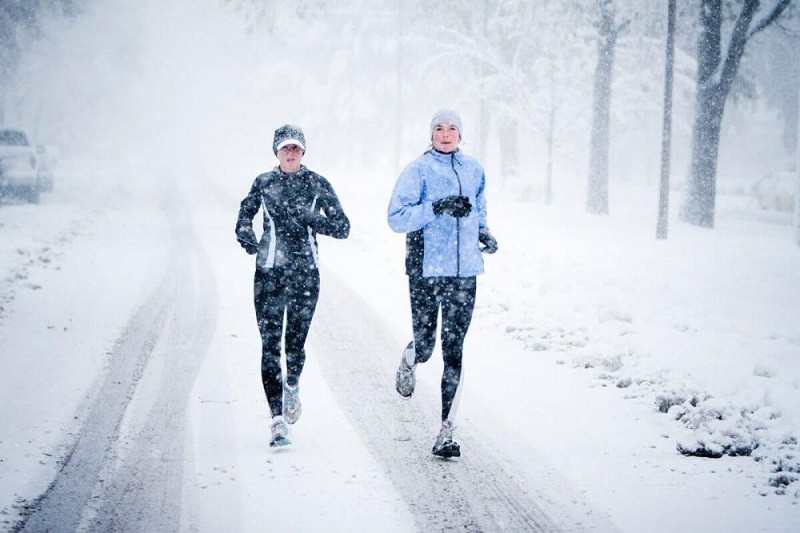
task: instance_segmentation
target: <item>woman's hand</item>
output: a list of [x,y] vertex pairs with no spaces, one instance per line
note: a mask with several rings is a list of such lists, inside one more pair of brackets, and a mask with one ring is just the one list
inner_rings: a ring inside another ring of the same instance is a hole
[[491,254],[495,253],[498,249],[498,245],[497,241],[491,234],[488,229],[484,227],[479,229],[479,242],[484,246],[480,247],[480,251],[484,253]]
[[257,253],[258,249],[257,239],[255,234],[252,228],[241,228],[237,234],[237,239],[240,244],[245,250],[248,254],[252,255]]
[[436,215],[446,213],[456,218],[461,218],[469,215],[471,211],[472,206],[468,197],[453,195],[437,200],[433,202],[433,210]]

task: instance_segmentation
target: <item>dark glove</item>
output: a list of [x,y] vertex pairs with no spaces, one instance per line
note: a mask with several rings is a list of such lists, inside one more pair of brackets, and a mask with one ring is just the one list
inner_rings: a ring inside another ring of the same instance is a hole
[[242,247],[243,247],[248,254],[252,255],[257,253],[258,249],[257,239],[254,232],[253,232],[252,228],[241,228],[237,234],[237,239]]
[[453,195],[437,200],[433,202],[433,210],[436,215],[447,213],[454,217],[459,218],[467,216],[471,211],[472,206],[467,196],[457,196]]
[[491,254],[495,253],[498,249],[498,245],[497,241],[491,234],[487,228],[484,227],[479,229],[479,242],[483,245],[479,250],[484,253]]

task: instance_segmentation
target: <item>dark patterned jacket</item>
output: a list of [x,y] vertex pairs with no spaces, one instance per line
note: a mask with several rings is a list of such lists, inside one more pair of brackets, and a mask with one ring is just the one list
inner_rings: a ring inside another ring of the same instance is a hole
[[[301,165],[300,170],[294,173],[285,173],[278,167],[257,177],[248,194],[241,202],[236,228],[237,238],[242,245],[257,246],[256,266],[263,271],[277,266],[298,269],[318,269],[316,234],[321,234],[343,239],[349,235],[350,223],[330,183],[323,177]],[[258,241],[253,228],[253,219],[260,209],[263,210],[263,233]]]

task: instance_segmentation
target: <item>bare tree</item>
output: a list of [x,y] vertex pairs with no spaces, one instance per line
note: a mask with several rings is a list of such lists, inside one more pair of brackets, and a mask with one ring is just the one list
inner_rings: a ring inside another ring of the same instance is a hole
[[597,0],[599,15],[597,26],[598,34],[598,56],[594,80],[593,103],[587,206],[588,212],[596,214],[609,214],[608,190],[609,145],[610,123],[611,87],[615,49],[618,37],[630,21],[625,21],[618,25],[616,21],[616,11],[613,0]]
[[[723,0],[701,0],[700,15],[701,28],[698,47],[698,67],[695,116],[692,137],[691,172],[687,193],[681,213],[682,220],[701,227],[713,227],[715,215],[716,187],[716,176],[721,125],[727,97],[735,80],[745,48],[751,38],[777,20],[789,5],[792,0],[775,0],[768,9],[761,10],[761,0],[741,0],[741,9],[736,17],[724,59],[722,46]],[[764,15],[754,23],[760,11]]]
[[666,239],[668,230],[669,180],[672,120],[673,77],[674,55],[674,45],[676,10],[676,0],[668,0],[668,13],[667,40],[665,60],[664,104],[663,117],[661,167],[658,219],[657,224],[657,239]]
[[20,55],[29,38],[39,36],[41,15],[45,12],[68,16],[73,15],[79,10],[82,0],[47,0],[7,1],[3,0],[0,4],[0,123],[7,119],[6,101],[8,96],[8,88],[16,71]]
[[[797,139],[797,145],[795,153],[795,172],[796,182],[794,200],[794,216],[795,236],[796,242],[800,247],[800,135]],[[798,101],[798,105],[800,105],[800,101]],[[799,129],[800,125],[798,125]]]
[[19,59],[21,33],[30,31],[36,27],[37,21],[36,15],[37,11],[34,5],[22,2],[1,2],[0,7],[0,123],[7,119],[5,107],[7,96],[7,89]]
[[776,110],[782,126],[782,141],[788,157],[790,166],[793,170],[796,159],[795,152],[800,131],[800,64],[797,60],[800,55],[800,11],[795,3],[782,16],[778,22],[774,24],[769,41],[763,39],[750,44],[745,59],[747,63],[746,68],[753,71],[755,76],[760,80],[759,90],[766,102]]

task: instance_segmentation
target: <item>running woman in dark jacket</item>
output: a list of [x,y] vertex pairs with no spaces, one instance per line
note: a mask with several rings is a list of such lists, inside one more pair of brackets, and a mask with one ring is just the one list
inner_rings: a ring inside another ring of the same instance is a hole
[[[287,423],[294,424],[301,414],[298,383],[305,360],[304,346],[319,294],[319,278],[316,234],[342,239],[349,235],[350,224],[332,187],[327,180],[301,164],[306,144],[302,130],[297,126],[283,125],[274,132],[273,150],[279,161],[279,166],[257,177],[248,194],[241,202],[236,229],[237,239],[248,254],[257,254],[254,282],[254,298],[256,317],[262,341],[261,375],[264,389],[272,417],[270,446],[289,445]],[[253,229],[253,219],[259,210],[263,210],[263,232],[259,241]],[[285,312],[285,329],[286,378],[284,383],[281,366],[281,345]]]
[[441,337],[444,368],[441,383],[442,408],[441,413],[442,425],[432,449],[434,455],[445,457],[460,456],[460,445],[453,440],[454,424],[452,418],[461,376],[463,342],[471,321],[476,296],[476,276],[483,272],[482,252],[493,253],[497,250],[497,242],[489,231],[487,221],[484,172],[477,160],[460,152],[461,122],[459,114],[451,110],[441,110],[434,115],[430,124],[432,147],[408,165],[397,179],[388,208],[388,223],[393,230],[407,234],[406,272],[409,278],[413,339],[404,350],[396,376],[396,389],[401,396],[409,397],[414,393],[416,364],[429,361],[434,348],[439,310],[442,316]]

